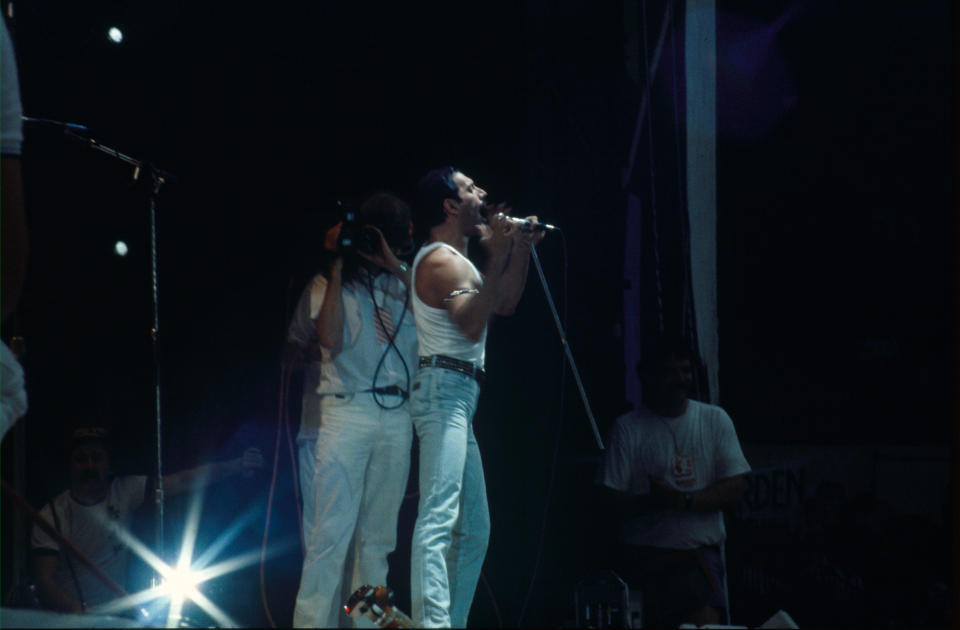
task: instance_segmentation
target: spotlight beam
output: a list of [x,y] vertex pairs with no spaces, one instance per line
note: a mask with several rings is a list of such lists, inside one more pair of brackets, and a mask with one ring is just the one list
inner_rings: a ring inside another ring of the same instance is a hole
[[97,606],[89,608],[88,611],[98,614],[108,614],[128,609],[162,597],[165,593],[165,589],[160,586],[154,586],[121,598],[114,599]]
[[193,601],[216,622],[221,627],[238,627],[236,623],[223,611],[204,595],[197,591]]
[[201,569],[209,565],[220,553],[225,548],[234,541],[239,534],[259,513],[258,509],[251,508],[247,513],[233,523],[224,531],[217,538],[196,560],[193,565]]
[[178,566],[181,571],[186,571],[190,567],[199,527],[199,521],[202,508],[202,498],[201,491],[198,489],[192,493],[190,504],[185,525]]
[[[195,575],[203,577],[199,582],[204,582],[238,570],[256,564],[260,558],[260,552],[257,550],[252,550],[236,557],[216,564],[198,571]],[[292,539],[287,542],[282,544],[273,544],[268,550],[268,558],[293,548],[298,542]]]

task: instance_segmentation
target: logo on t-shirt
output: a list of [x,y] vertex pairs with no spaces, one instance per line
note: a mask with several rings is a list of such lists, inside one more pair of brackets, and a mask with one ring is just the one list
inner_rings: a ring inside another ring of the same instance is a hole
[[690,455],[682,454],[677,454],[674,456],[673,471],[673,476],[677,486],[682,487],[692,486],[695,482],[692,458]]

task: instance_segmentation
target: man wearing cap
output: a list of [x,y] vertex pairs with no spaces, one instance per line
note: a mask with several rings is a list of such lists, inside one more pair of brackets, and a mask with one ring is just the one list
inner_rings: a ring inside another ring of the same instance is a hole
[[[411,392],[411,416],[420,442],[420,499],[412,546],[411,569],[412,613],[419,627],[465,627],[487,548],[490,524],[481,459],[472,424],[484,372],[485,342],[488,323],[494,314],[511,315],[524,291],[531,246],[543,237],[536,231],[522,232],[503,215],[509,209],[499,205],[486,224],[484,216],[486,192],[464,174],[449,166],[428,172],[418,184],[418,208],[430,229],[429,240],[419,251],[413,263],[413,303],[419,341],[419,370]],[[489,256],[483,276],[466,256],[469,237],[478,236]]]
[[[70,489],[55,497],[40,510],[40,515],[116,583],[122,585],[126,579],[129,551],[117,531],[129,528],[134,510],[140,506],[153,487],[146,476],[114,476],[111,472],[107,431],[99,426],[74,430],[69,460]],[[45,607],[56,611],[78,613],[116,598],[116,594],[84,564],[63,550],[57,540],[35,524],[31,537],[31,569],[40,600]],[[163,476],[163,487],[167,493],[174,494],[218,482],[232,476],[248,475],[263,466],[263,458],[258,448],[249,448],[238,458]]]

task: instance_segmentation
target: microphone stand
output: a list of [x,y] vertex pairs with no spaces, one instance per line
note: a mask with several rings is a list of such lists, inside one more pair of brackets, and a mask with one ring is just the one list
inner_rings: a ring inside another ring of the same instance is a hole
[[545,277],[535,246],[531,242],[530,251],[548,302],[564,349],[583,403],[598,446],[601,451],[605,449],[584,388],[563,327]]
[[[134,167],[132,177],[133,181],[138,181],[142,172],[146,171],[151,179],[149,199],[151,275],[152,279],[152,319],[151,338],[154,369],[154,406],[156,430],[156,476],[155,503],[157,507],[156,536],[157,555],[162,558],[164,554],[164,508],[165,498],[163,486],[162,449],[162,428],[159,347],[159,299],[157,249],[157,221],[158,199],[161,188],[166,182],[177,182],[176,176],[145,161],[126,155],[115,149],[102,144],[86,134],[90,131],[86,126],[47,119],[35,118],[23,116],[25,122],[60,128],[66,137],[110,156]],[[156,571],[153,580],[156,586],[159,582],[160,576]]]

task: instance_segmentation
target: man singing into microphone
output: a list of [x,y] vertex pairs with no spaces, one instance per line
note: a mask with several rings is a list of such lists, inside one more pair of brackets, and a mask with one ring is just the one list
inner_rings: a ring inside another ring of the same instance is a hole
[[[410,412],[420,443],[420,497],[412,547],[411,568],[412,613],[418,627],[465,627],[487,548],[490,526],[481,457],[471,424],[482,384],[487,326],[493,314],[512,315],[524,289],[531,249],[544,235],[535,229],[524,231],[504,214],[503,204],[490,209],[489,223],[484,221],[486,192],[463,173],[447,166],[427,173],[418,184],[418,220],[430,226],[429,241],[418,251],[413,264],[413,304],[419,342],[419,370],[412,387]],[[484,276],[466,256],[469,237],[477,235],[489,255]],[[526,218],[535,227],[536,216]]]

